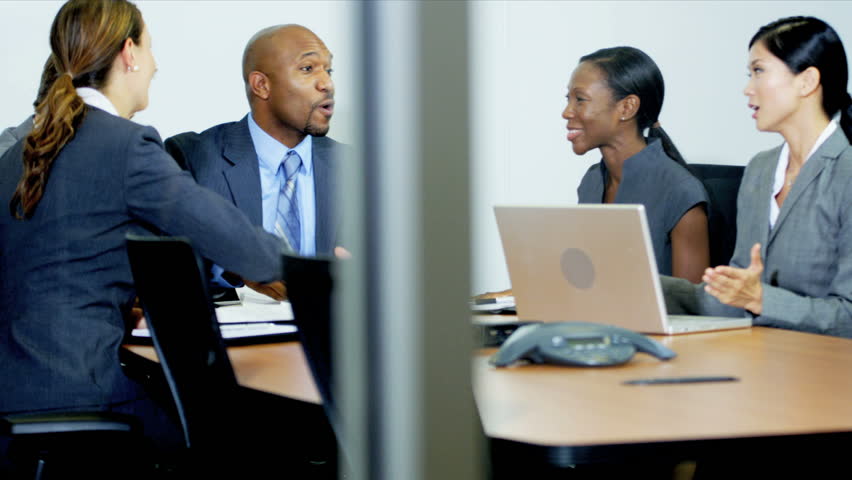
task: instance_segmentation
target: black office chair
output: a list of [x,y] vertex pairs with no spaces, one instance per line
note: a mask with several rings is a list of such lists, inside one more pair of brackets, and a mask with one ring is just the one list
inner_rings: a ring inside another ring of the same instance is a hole
[[334,280],[332,274],[332,260],[284,255],[283,276],[299,333],[299,337],[311,371],[323,402],[323,407],[337,441],[345,471],[347,454],[342,442],[344,438],[344,428],[334,391],[333,349],[332,336]]
[[202,447],[213,439],[220,426],[216,420],[223,406],[228,407],[231,403],[238,385],[226,352],[200,261],[187,239],[164,237],[143,237],[127,235],[128,254],[135,285],[146,316],[146,321],[161,365],[174,400],[187,448]]
[[310,409],[301,402],[238,386],[218,324],[201,260],[187,239],[172,237],[144,237],[127,235],[128,254],[136,288],[145,313],[146,321],[182,427],[187,452],[185,469],[208,471],[214,475],[233,474],[263,476],[288,472],[296,478],[322,478],[327,470],[316,462],[317,452],[309,451],[303,440],[306,430],[323,427],[312,424]]
[[[54,478],[92,478],[101,479],[112,478],[126,471],[142,445],[141,423],[135,416],[111,412],[94,411],[90,412],[57,412],[8,415],[0,418],[0,437],[5,437],[5,459],[0,460],[0,477],[43,480]],[[126,476],[130,478],[142,478],[153,472],[153,465],[148,465],[152,468],[143,474],[140,468],[135,469],[138,477],[131,471]]]
[[710,204],[708,215],[708,222],[710,242],[710,256],[711,266],[727,265],[731,258],[735,247],[737,230],[736,223],[737,198],[744,170],[743,166],[701,164],[689,164],[690,169],[703,183],[708,193]]

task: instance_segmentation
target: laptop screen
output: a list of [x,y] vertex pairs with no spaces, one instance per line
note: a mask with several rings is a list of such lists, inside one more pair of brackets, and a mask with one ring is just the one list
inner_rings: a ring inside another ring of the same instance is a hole
[[519,319],[535,321],[580,321],[608,324],[648,333],[665,333],[665,306],[660,288],[656,264],[643,206],[622,204],[583,204],[557,207],[495,206],[495,213],[514,294]]

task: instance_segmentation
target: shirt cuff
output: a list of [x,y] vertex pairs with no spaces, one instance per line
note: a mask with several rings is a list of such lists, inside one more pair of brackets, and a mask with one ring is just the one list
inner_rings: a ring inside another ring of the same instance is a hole
[[231,281],[227,280],[224,275],[224,269],[218,265],[213,264],[211,269],[212,277],[211,281],[215,285],[227,288],[239,288],[245,285],[244,283],[239,281],[234,281],[235,279],[233,275],[228,275]]

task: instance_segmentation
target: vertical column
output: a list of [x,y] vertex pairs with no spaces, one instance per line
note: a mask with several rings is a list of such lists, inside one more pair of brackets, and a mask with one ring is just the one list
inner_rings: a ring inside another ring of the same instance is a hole
[[[362,211],[352,212],[354,204],[349,204],[348,232],[361,240],[363,255],[342,278],[345,282],[337,328],[340,375],[350,442],[358,442],[353,458],[353,478],[425,480],[481,477],[482,432],[473,399],[470,363],[473,338],[467,304],[469,289],[469,158],[467,2],[401,2],[369,1],[362,3],[362,157],[348,179]],[[349,315],[351,305],[360,308],[361,315]]]

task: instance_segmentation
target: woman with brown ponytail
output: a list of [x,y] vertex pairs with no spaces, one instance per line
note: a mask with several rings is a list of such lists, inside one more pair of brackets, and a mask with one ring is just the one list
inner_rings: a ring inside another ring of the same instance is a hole
[[138,414],[144,422],[145,432],[163,446],[178,432],[137,383],[125,376],[119,362],[119,352],[135,294],[125,246],[125,233],[150,233],[189,237],[201,255],[249,279],[266,282],[281,278],[281,247],[279,240],[253,225],[239,210],[218,195],[198,186],[166,153],[155,129],[135,124],[128,119],[148,105],[148,88],[157,67],[151,50],[151,37],[136,6],[125,0],[70,0],[62,6],[51,27],[50,46],[58,75],[37,107],[33,131],[1,158],[0,169],[0,247],[0,363],[5,371],[0,376],[0,414],[57,410],[104,410]]

